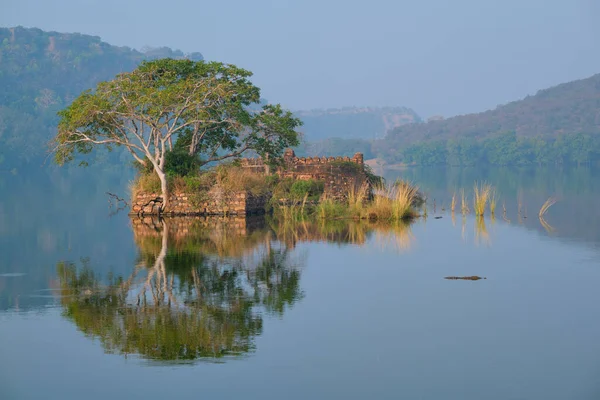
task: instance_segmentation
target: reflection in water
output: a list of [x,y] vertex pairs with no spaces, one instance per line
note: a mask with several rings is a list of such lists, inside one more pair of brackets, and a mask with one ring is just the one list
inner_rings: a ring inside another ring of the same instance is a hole
[[490,237],[485,223],[485,218],[482,216],[476,216],[475,219],[475,244],[479,245],[480,244],[490,245],[491,243]]
[[[454,196],[457,212],[462,200],[462,188],[467,188],[465,195],[470,198],[472,194],[470,189],[475,181],[487,181],[496,188],[498,203],[503,205],[503,220],[544,234],[551,233],[556,237],[590,243],[595,247],[600,246],[600,208],[596,207],[600,193],[600,170],[596,167],[565,168],[557,167],[488,167],[442,168],[431,167],[427,168],[410,168],[400,171],[386,171],[385,178],[390,181],[400,178],[416,182],[430,201],[428,205],[432,207],[434,198],[438,204],[451,204]],[[537,217],[538,211],[550,197],[557,197],[561,200],[549,210],[547,218],[541,222]]]
[[203,357],[217,358],[245,353],[254,349],[253,338],[262,331],[262,318],[258,308],[281,314],[303,296],[299,285],[301,260],[295,258],[284,244],[274,241],[263,231],[249,235],[243,235],[233,226],[220,225],[211,230],[199,229],[188,221],[149,220],[145,222],[134,221],[134,236],[139,249],[139,262],[128,277],[109,278],[103,285],[85,260],[79,268],[73,263],[59,263],[58,270],[64,313],[86,334],[100,339],[107,352],[125,354],[135,353],[154,360],[191,360]]
[[301,253],[294,249],[298,242],[315,240],[357,244],[364,244],[370,232],[375,231],[380,241],[393,242],[400,249],[408,248],[412,240],[410,229],[406,224],[382,225],[347,221],[294,223],[260,219],[145,218],[132,220],[134,238],[139,250],[138,261],[130,275],[103,279],[95,274],[88,259],[81,260],[80,265],[63,261],[56,266],[64,315],[71,320],[87,335],[98,338],[107,352],[121,354],[138,354],[144,358],[167,361],[206,358],[215,359],[227,356],[238,356],[254,350],[254,338],[262,332],[264,313],[281,315],[303,297],[299,282],[304,259]]

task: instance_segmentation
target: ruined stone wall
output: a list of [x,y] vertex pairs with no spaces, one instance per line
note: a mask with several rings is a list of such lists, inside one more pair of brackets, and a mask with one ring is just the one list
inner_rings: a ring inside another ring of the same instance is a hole
[[[338,200],[344,200],[351,189],[362,185],[367,179],[364,169],[364,162],[362,153],[357,153],[352,157],[296,157],[292,149],[288,149],[284,154],[282,166],[277,168],[275,172],[283,178],[291,178],[299,180],[316,180],[323,181],[326,195]],[[207,194],[202,192],[194,193],[171,193],[167,207],[162,213],[170,215],[245,215],[263,213],[271,195],[256,196],[249,192],[224,193],[219,187],[213,187]],[[157,215],[162,204],[161,193],[140,193],[132,201],[131,214],[140,215]],[[241,166],[256,173],[264,174],[268,172],[268,167],[261,158],[243,158],[241,162]]]
[[[283,166],[277,168],[276,173],[283,178],[291,178],[301,180],[319,180],[325,182],[325,193],[333,198],[340,199],[344,198],[350,189],[362,185],[366,180],[366,175],[364,171],[364,161],[362,153],[356,153],[352,158],[348,157],[296,157],[294,151],[289,149],[284,153],[283,160]],[[261,158],[245,158],[240,161],[242,167],[257,173],[265,173],[267,168]]]
[[[182,215],[243,215],[264,213],[266,204],[268,200],[268,196],[256,196],[249,192],[241,192],[225,193],[217,188],[213,188],[207,193],[200,192],[196,193],[171,193],[168,204],[163,214]],[[156,215],[162,203],[161,193],[140,193],[133,199],[131,213],[138,215]]]

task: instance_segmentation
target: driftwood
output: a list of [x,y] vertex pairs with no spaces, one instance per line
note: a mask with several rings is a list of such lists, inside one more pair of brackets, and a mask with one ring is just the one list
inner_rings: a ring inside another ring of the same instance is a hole
[[444,279],[453,280],[469,280],[474,281],[483,279],[487,279],[486,277],[472,276],[465,276],[461,277],[455,276],[449,276],[444,278]]

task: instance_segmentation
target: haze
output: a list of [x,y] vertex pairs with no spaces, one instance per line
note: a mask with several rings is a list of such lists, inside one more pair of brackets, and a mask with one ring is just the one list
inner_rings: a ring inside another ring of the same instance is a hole
[[207,59],[233,63],[255,72],[254,82],[263,89],[263,97],[293,109],[352,106],[408,106],[424,117],[438,114],[446,116],[482,111],[536,92],[540,89],[600,72],[600,26],[596,22],[600,15],[600,6],[595,0],[507,0],[503,1],[461,0],[400,1],[384,0],[360,1],[355,0],[303,1],[279,0],[238,0],[203,2],[179,0],[164,1],[150,0],[64,0],[60,1],[22,0],[10,2],[3,0],[0,6],[0,26],[22,26],[95,35],[112,44],[141,48],[145,46],[167,46],[188,52],[201,51]]

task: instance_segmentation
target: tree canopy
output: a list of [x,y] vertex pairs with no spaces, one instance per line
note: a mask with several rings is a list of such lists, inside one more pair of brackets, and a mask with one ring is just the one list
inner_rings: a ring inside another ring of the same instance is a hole
[[58,132],[53,143],[56,163],[64,164],[101,146],[111,149],[116,146],[124,146],[139,164],[148,167],[150,163],[161,180],[164,203],[168,200],[164,167],[168,153],[174,149],[173,143],[180,140],[178,148],[186,148],[189,156],[198,158],[200,165],[239,156],[250,149],[262,156],[279,157],[285,148],[299,144],[296,129],[302,122],[280,106],[267,104],[259,108],[260,90],[250,82],[251,72],[226,63],[167,59],[143,62],[135,71],[118,74],[113,80],[99,83],[95,90],[87,90],[74,100],[71,105],[59,112]]

